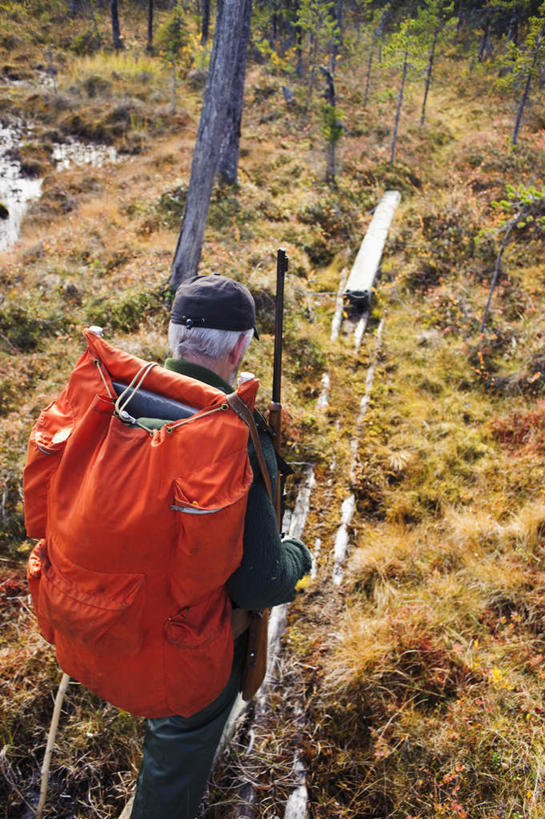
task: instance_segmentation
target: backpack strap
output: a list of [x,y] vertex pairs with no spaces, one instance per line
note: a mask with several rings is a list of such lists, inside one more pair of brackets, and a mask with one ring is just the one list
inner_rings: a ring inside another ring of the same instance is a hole
[[264,455],[255,421],[252,413],[241,397],[235,392],[226,396],[226,400],[230,407],[248,426],[264,482],[269,496],[274,503],[271,479]]

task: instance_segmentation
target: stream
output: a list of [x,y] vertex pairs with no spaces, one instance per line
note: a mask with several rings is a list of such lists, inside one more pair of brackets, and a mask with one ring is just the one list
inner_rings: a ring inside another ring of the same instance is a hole
[[[17,242],[25,215],[30,204],[41,197],[43,179],[25,176],[21,172],[21,163],[11,154],[23,143],[33,138],[33,128],[21,121],[16,123],[8,123],[4,121],[0,123],[0,251],[6,251]],[[119,160],[115,147],[99,144],[87,144],[69,137],[65,142],[53,143],[52,159],[56,170],[61,171],[73,166],[88,165],[92,167],[100,167],[106,162],[115,162]]]

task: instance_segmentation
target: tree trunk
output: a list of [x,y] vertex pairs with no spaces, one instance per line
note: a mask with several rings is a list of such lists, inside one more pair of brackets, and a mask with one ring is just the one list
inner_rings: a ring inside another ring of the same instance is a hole
[[425,90],[420,121],[420,126],[423,127],[425,121],[426,105],[432,78],[433,68],[437,41],[439,32],[436,28],[434,35],[432,46],[430,51],[426,75]]
[[99,43],[103,42],[102,41],[98,27],[95,11],[93,0],[88,0],[88,4],[91,17],[95,34]]
[[70,17],[75,18],[77,10],[76,7],[76,0],[70,0]]
[[177,77],[176,72],[177,68],[176,63],[173,59],[172,64],[172,78],[171,101],[171,113],[173,116],[176,112],[177,90]]
[[153,47],[153,28],[154,6],[154,0],[148,0],[148,19],[147,42],[147,51],[152,53]]
[[243,97],[248,47],[251,24],[251,8],[252,0],[243,0],[244,12],[245,12],[239,39],[232,90],[229,101],[223,139],[221,147],[218,171],[220,185],[237,185],[240,135],[243,105]]
[[118,12],[118,0],[110,0],[110,5],[112,26],[113,44],[115,49],[119,49],[123,48],[123,45],[120,33],[119,17]]
[[[336,181],[336,141],[331,138],[327,140],[326,151],[326,167],[325,182],[331,185],[335,185]],[[335,109],[336,99],[334,79],[331,72],[324,67],[321,67],[321,70],[324,75],[326,82],[326,88],[323,95],[327,105],[333,110]]]
[[520,102],[515,125],[512,141],[514,147],[517,143],[519,130],[522,120],[523,114],[529,95],[530,86],[540,49],[541,41],[543,35],[539,35],[536,42],[533,60],[527,76],[523,93]]
[[484,332],[485,326],[491,303],[493,294],[501,272],[501,266],[502,258],[512,232],[524,214],[524,208],[516,214],[509,224],[505,232],[495,264],[495,268],[486,303],[481,321],[480,332]]
[[375,40],[378,41],[378,60],[381,65],[382,63],[382,56],[384,36],[384,29],[386,21],[389,12],[387,8],[383,13],[380,20],[375,37]]
[[300,25],[296,25],[295,29],[296,39],[296,53],[297,57],[296,62],[296,74],[299,79],[301,79],[303,75],[304,71],[303,58],[303,31]]
[[524,89],[520,102],[517,114],[512,140],[512,145],[517,146],[518,135],[524,110],[528,99],[530,86],[532,77],[532,71],[531,68],[528,72]]
[[488,20],[485,26],[481,40],[478,57],[478,61],[482,62],[488,47],[488,42],[489,36],[490,24]]
[[273,48],[276,43],[278,37],[279,31],[279,20],[278,7],[277,0],[272,0],[272,13],[271,17],[272,35],[272,44]]
[[366,77],[365,89],[364,94],[363,105],[363,109],[365,109],[367,105],[369,96],[370,86],[371,71],[372,67],[373,57],[374,45],[371,45],[370,49],[369,54]]
[[174,291],[182,281],[196,275],[201,255],[203,237],[207,219],[211,194],[219,160],[219,156],[232,90],[240,39],[249,0],[224,0],[219,2],[209,71],[206,84],[200,121],[193,157],[191,173],[184,214],[172,265],[170,286]]
[[336,62],[339,51],[342,46],[343,38],[342,30],[343,20],[343,0],[337,0],[336,10],[334,14],[338,29],[338,33],[333,44],[330,63],[330,69],[332,74],[335,74]]
[[401,84],[398,100],[391,148],[391,154],[389,164],[393,166],[394,161],[397,138],[400,115],[404,92],[404,88],[408,69],[408,50],[405,51]]
[[309,78],[305,107],[307,110],[311,102],[314,88],[316,68],[317,54],[317,41],[313,31],[310,32],[311,46],[310,64],[311,68]]
[[202,11],[201,43],[203,46],[207,43],[209,35],[210,16],[211,10],[211,0],[203,0]]

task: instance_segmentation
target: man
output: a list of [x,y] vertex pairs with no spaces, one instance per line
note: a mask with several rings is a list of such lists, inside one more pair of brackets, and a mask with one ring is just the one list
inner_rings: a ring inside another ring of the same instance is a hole
[[[149,719],[143,757],[131,819],[194,819],[205,788],[217,745],[239,689],[247,645],[247,635],[245,631],[236,638],[231,677],[221,694],[201,711],[188,717],[175,716]],[[172,357],[167,359],[165,367],[230,393],[243,358],[256,330],[255,304],[250,292],[240,283],[219,275],[198,277],[179,287],[172,309],[168,336]],[[227,590],[235,609],[257,610],[288,602],[294,598],[296,582],[311,569],[311,556],[303,543],[293,538],[281,539],[278,532],[275,511],[263,481],[254,448],[250,442],[249,452],[254,478],[249,494],[245,519],[242,564],[227,581]],[[269,435],[261,429],[260,438],[273,486],[278,479],[276,457]],[[158,419],[138,419],[150,428],[162,426],[166,422]]]

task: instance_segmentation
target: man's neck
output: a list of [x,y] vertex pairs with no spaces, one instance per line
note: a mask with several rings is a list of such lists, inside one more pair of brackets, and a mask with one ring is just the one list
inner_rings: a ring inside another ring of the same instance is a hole
[[218,373],[214,370],[199,363],[188,359],[168,358],[165,363],[166,368],[187,376],[194,378],[222,390],[227,393],[232,392],[233,388],[231,384],[227,381]]

